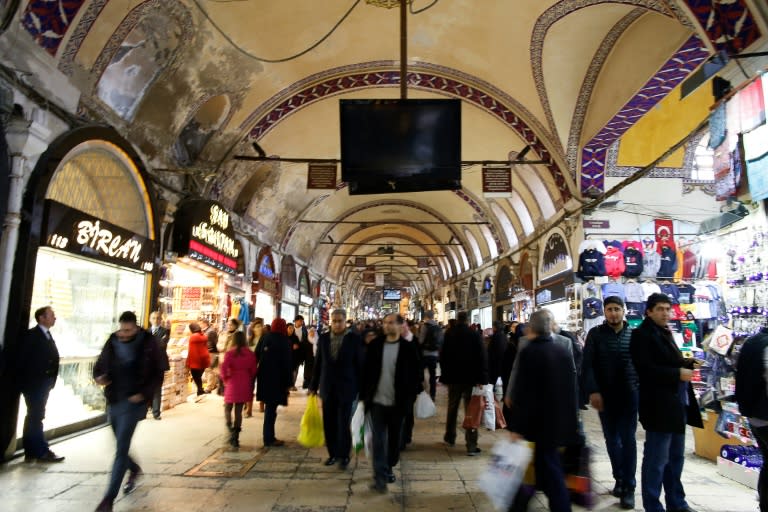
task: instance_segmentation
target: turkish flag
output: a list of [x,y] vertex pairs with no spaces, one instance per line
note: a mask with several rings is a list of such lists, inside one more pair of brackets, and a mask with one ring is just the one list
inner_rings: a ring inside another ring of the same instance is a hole
[[660,254],[662,246],[669,246],[673,248],[675,247],[674,240],[673,225],[673,221],[668,219],[654,219],[655,227],[655,235],[657,247],[657,250]]

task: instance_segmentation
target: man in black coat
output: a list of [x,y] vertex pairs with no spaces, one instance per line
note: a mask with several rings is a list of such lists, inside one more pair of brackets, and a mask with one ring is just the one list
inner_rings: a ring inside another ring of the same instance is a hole
[[[488,363],[485,347],[480,333],[471,329],[468,325],[468,317],[466,311],[458,312],[456,326],[446,332],[440,361],[441,371],[441,382],[447,385],[449,389],[448,406],[444,442],[452,447],[455,443],[456,435],[458,407],[463,398],[465,410],[468,408],[474,386],[483,387],[488,381]],[[482,452],[478,446],[478,429],[465,430],[465,438],[467,454],[473,456]]]
[[534,463],[537,486],[542,489],[549,501],[549,510],[556,512],[571,512],[569,492],[566,487],[561,457],[558,451],[559,447],[575,444],[579,437],[578,416],[576,394],[576,376],[573,370],[573,358],[566,348],[552,340],[552,315],[546,310],[539,310],[532,314],[528,325],[531,331],[530,342],[517,354],[518,370],[510,383],[512,392],[510,417],[508,427],[514,440],[526,439],[535,443]]
[[277,318],[272,321],[270,332],[261,338],[257,346],[257,352],[259,364],[257,379],[257,400],[265,403],[265,410],[263,428],[263,438],[265,447],[276,447],[283,446],[285,442],[275,437],[275,425],[277,417],[277,409],[279,405],[287,405],[289,391],[293,382],[291,348],[289,339],[287,335],[287,326],[285,320],[281,318]]
[[667,512],[688,512],[692,510],[687,504],[681,478],[683,467],[686,423],[699,428],[704,427],[690,381],[692,377],[695,360],[683,358],[668,326],[671,315],[671,303],[667,294],[655,293],[649,296],[646,303],[646,316],[641,325],[632,332],[630,346],[632,360],[639,379],[639,419],[646,432],[641,473],[641,485],[644,510],[648,512],[664,512],[660,499],[662,484],[664,488]]
[[325,465],[332,466],[338,461],[342,470],[346,469],[349,463],[352,444],[350,427],[353,401],[357,398],[361,369],[362,341],[356,334],[346,331],[346,311],[338,308],[330,314],[331,332],[321,334],[318,340],[314,371],[309,387],[310,394],[319,393],[322,400],[322,411],[324,431],[329,458],[325,461]]
[[27,411],[23,429],[23,443],[26,461],[60,462],[65,459],[51,451],[43,433],[43,421],[50,391],[55,387],[59,369],[59,353],[50,332],[56,321],[55,313],[49,305],[35,311],[36,326],[27,331],[19,349],[18,368],[19,388],[24,397]]
[[129,470],[129,477],[123,489],[126,495],[135,489],[137,480],[142,473],[141,469],[129,454],[132,437],[139,421],[146,416],[147,404],[151,402],[155,392],[162,384],[164,369],[167,364],[167,355],[161,352],[158,340],[147,331],[139,327],[135,313],[126,310],[119,318],[120,328],[110,336],[103,348],[93,370],[94,380],[99,384],[105,386],[104,391],[107,400],[110,423],[116,439],[116,451],[109,485],[106,494],[96,510],[98,512],[107,512],[112,510],[113,501],[117,497],[125,472]]
[[371,485],[372,490],[383,493],[387,492],[387,483],[395,483],[395,477],[391,469],[399,462],[401,431],[407,407],[412,406],[415,396],[422,390],[423,370],[420,361],[416,344],[406,341],[401,335],[404,318],[398,314],[390,314],[385,317],[383,322],[384,336],[376,339],[367,346],[363,375],[361,397],[364,401],[366,412],[370,413],[372,426],[374,481]]
[[637,374],[631,360],[630,345],[632,329],[624,319],[624,301],[616,295],[604,298],[605,323],[590,329],[584,349],[584,385],[593,408],[598,411],[615,482],[612,494],[621,500],[620,506],[624,509],[634,509],[635,500],[637,449],[636,436],[638,408],[638,383]]
[[[158,311],[154,311],[149,315],[150,327],[149,331],[153,337],[157,340],[160,351],[166,355],[165,359],[166,364],[163,371],[168,371],[170,368],[167,357],[167,344],[169,340],[170,331],[162,325],[163,315]],[[161,409],[162,387],[162,382],[155,392],[152,402],[152,413],[155,420],[161,420]]]
[[[738,361],[736,376],[736,388],[735,393],[741,414],[748,417],[752,432],[756,440],[764,461],[768,461],[768,382],[765,377],[768,359],[768,329],[764,328],[759,334],[748,339],[742,346]],[[758,482],[758,491],[760,503],[760,512],[768,512],[768,469],[764,463],[761,469]]]

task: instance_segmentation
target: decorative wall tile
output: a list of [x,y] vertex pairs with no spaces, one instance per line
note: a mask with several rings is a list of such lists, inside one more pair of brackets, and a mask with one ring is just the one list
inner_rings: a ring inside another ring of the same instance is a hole
[[761,34],[754,18],[745,0],[684,0],[698,21],[717,50],[724,50],[730,53],[739,53],[760,38]]
[[46,50],[50,55],[54,56],[82,5],[85,0],[30,0],[22,15],[21,24],[33,37],[39,46]]

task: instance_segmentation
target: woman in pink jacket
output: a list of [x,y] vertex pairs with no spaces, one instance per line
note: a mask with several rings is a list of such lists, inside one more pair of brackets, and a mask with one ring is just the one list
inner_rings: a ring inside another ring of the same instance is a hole
[[[242,419],[242,413],[245,403],[253,399],[253,388],[254,380],[257,370],[257,363],[255,354],[249,350],[244,332],[238,331],[233,334],[233,348],[228,351],[220,368],[220,374],[225,384],[225,410],[226,424],[230,434],[229,443],[234,447],[239,447],[239,435],[241,431]],[[233,404],[235,412],[234,425],[232,421],[232,414]]]

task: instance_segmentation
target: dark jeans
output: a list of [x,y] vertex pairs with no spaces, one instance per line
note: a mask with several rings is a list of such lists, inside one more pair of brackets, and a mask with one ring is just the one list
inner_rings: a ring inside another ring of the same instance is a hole
[[162,390],[162,386],[158,387],[154,394],[152,404],[152,413],[154,418],[159,418],[161,415],[161,406]]
[[195,383],[197,390],[197,396],[204,394],[204,389],[202,381],[202,376],[204,372],[204,369],[190,369],[190,371],[192,378]]
[[409,405],[405,413],[401,435],[400,444],[401,451],[405,449],[406,445],[412,442],[414,423],[415,423],[414,414],[415,397]]
[[275,434],[275,425],[277,417],[277,409],[279,404],[276,402],[272,403],[268,402],[265,405],[263,429],[263,440],[265,445],[268,446],[275,442],[276,439]]
[[[761,469],[758,482],[758,491],[760,502],[760,512],[768,512],[768,474],[766,468],[767,463],[764,463]],[[763,457],[763,461],[768,461],[768,426],[760,427],[754,427],[753,425],[752,430]]]
[[663,484],[667,508],[672,510],[688,508],[681,479],[684,459],[685,434],[647,431],[641,470],[641,482],[643,506],[646,512],[663,512],[664,508],[659,500]]
[[[227,426],[231,426],[238,431],[240,431],[242,423],[242,414],[245,403],[225,403],[225,417]],[[232,413],[233,407],[235,412],[234,419],[234,425],[232,419]]]
[[145,402],[133,403],[126,399],[109,405],[109,417],[112,429],[116,439],[116,451],[109,486],[105,498],[112,501],[118,496],[121,484],[126,471],[139,472],[140,468],[130,456],[129,451],[133,434],[139,421],[146,416],[146,406]]
[[399,462],[399,447],[403,417],[403,412],[394,407],[385,406],[374,403],[371,408],[372,440],[374,479],[378,485],[386,485],[388,472]]
[[537,486],[542,490],[547,497],[549,502],[549,510],[553,512],[571,512],[571,507],[569,491],[566,486],[561,457],[558,447],[537,442],[534,454],[534,462]]
[[322,410],[323,424],[327,448],[329,456],[341,459],[350,457],[352,442],[350,426],[352,413],[352,402],[340,401],[335,396],[330,396],[322,402]]
[[637,451],[636,438],[638,407],[638,396],[636,392],[619,400],[609,402],[604,411],[599,413],[607,450],[610,459],[614,480],[622,482],[623,489],[634,490],[636,486],[636,477]]
[[[465,415],[471,399],[473,385],[450,384],[449,387],[449,394],[446,424],[446,432],[444,438],[447,442],[454,443],[456,439],[457,431],[457,418],[458,410],[461,400],[464,400]],[[465,441],[467,450],[471,452],[477,448],[478,438],[478,429],[465,430]]]
[[437,381],[436,372],[438,360],[438,356],[427,355],[423,355],[422,358],[424,368],[428,369],[429,375],[429,389],[428,391],[433,401],[435,400],[436,392],[436,387]]
[[40,382],[37,386],[23,391],[27,411],[23,427],[23,443],[25,455],[30,457],[37,458],[46,454],[49,448],[48,444],[44,437],[43,428],[43,421],[45,417],[45,411],[50,391],[55,383],[55,379],[47,378]]

